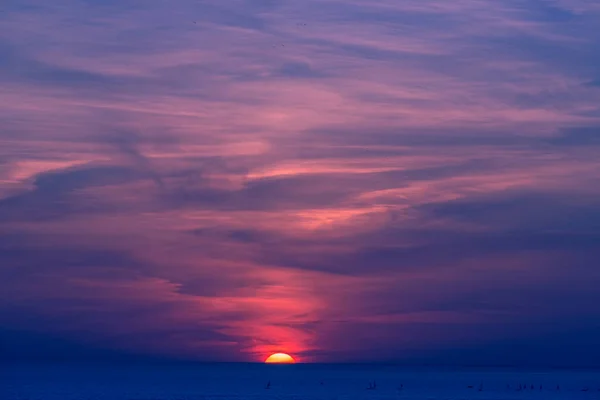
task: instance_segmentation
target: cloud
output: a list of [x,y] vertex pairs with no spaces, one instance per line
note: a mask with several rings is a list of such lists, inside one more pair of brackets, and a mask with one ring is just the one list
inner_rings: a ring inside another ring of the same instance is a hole
[[567,147],[574,146],[595,146],[600,144],[600,127],[593,126],[589,127],[584,127],[567,129],[557,137],[550,139],[550,143],[559,146]]
[[155,171],[147,157],[139,150],[138,145],[140,139],[138,135],[130,131],[117,132],[112,141],[118,150],[131,160],[137,168],[145,172],[149,175],[159,188],[164,189],[164,184],[159,174]]
[[32,221],[48,219],[62,219],[77,214],[87,214],[107,212],[115,206],[103,206],[95,202],[93,198],[82,198],[77,195],[78,190],[106,185],[122,184],[142,179],[143,175],[129,169],[113,166],[91,166],[83,169],[75,169],[68,171],[54,172],[38,175],[33,182],[34,189],[0,200],[0,219],[5,221]]
[[544,356],[546,350],[580,336],[592,348],[595,331],[597,270],[599,160],[597,150],[599,118],[597,4],[586,0],[494,2],[490,0],[430,1],[240,1],[229,4],[210,0],[167,3],[40,1],[26,5],[9,3],[0,24],[0,79],[4,84],[0,108],[0,247],[0,328],[17,349],[10,357],[30,357],[29,346],[50,357],[81,350],[87,358],[102,358],[98,350],[112,350],[118,359],[141,355],[209,360],[260,360],[271,351],[288,351],[307,361],[387,359],[414,362],[486,363],[485,356],[499,363],[528,363],[508,347],[534,345],[540,364],[591,364],[579,348]]
[[2,340],[2,346],[0,349],[0,358],[3,362],[44,361],[58,361],[89,360],[89,359],[109,361],[119,360],[125,362],[139,359],[143,360],[144,356],[131,354],[126,352],[121,353],[109,347],[105,348],[100,348],[95,344],[91,344],[87,346],[67,340],[60,336],[54,336],[47,333],[34,333],[29,331],[7,330],[2,330],[0,333]]

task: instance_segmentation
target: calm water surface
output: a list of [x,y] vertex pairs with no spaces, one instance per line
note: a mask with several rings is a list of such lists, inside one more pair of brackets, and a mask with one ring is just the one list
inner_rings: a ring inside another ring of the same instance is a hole
[[50,365],[37,366],[25,365],[3,365],[0,386],[0,400],[113,400],[275,399],[281,400],[406,399],[588,399],[600,399],[600,371],[559,371],[465,370],[456,371],[386,366],[368,366],[215,364],[188,366],[128,366]]

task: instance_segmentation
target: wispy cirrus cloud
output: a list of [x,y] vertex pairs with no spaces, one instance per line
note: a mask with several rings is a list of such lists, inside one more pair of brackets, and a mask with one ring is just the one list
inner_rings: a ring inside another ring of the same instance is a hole
[[[97,348],[209,360],[258,360],[273,351],[289,351],[305,361],[382,359],[487,362],[477,354],[493,354],[508,343],[540,342],[539,349],[561,343],[569,333],[590,337],[600,310],[595,306],[598,221],[600,99],[596,23],[600,8],[592,1],[334,1],[135,2],[30,2],[8,2],[0,22],[0,244],[0,329],[54,335]],[[580,352],[578,357],[543,357],[544,364],[591,363]],[[518,355],[504,352],[500,363],[525,362]]]

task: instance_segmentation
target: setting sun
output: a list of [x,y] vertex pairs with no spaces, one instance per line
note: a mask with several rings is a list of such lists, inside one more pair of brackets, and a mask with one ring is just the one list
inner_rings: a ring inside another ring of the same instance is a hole
[[272,363],[287,364],[291,364],[295,363],[295,362],[294,358],[287,354],[283,353],[275,353],[268,357],[265,361],[265,363]]

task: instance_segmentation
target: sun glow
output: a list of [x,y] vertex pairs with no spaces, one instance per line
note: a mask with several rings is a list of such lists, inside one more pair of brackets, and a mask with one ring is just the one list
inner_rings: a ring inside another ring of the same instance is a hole
[[287,354],[283,353],[275,353],[268,357],[265,361],[265,363],[270,363],[287,364],[291,364],[295,363],[295,362],[294,358]]

